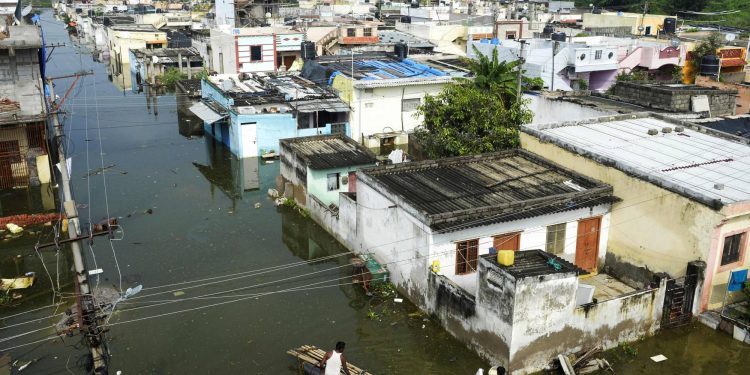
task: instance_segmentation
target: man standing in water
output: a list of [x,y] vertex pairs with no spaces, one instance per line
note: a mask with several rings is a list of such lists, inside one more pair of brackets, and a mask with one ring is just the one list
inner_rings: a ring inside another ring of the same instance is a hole
[[327,352],[321,361],[319,367],[324,371],[323,375],[340,375],[342,368],[346,375],[350,375],[345,357],[344,357],[343,353],[345,346],[345,342],[337,342],[334,350]]

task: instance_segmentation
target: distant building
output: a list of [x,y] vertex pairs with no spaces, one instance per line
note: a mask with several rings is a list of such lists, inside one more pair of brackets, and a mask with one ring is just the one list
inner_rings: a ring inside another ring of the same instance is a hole
[[[526,43],[523,53],[525,74],[529,77],[543,79],[545,88],[567,91],[581,89],[589,89],[593,91],[606,91],[615,81],[619,67],[618,56],[619,52],[617,46],[601,45],[589,45],[582,43],[556,42],[550,40],[532,39]],[[495,48],[498,52],[498,58],[502,61],[517,61],[521,53],[521,46],[520,42],[509,40],[492,43],[485,41],[471,43],[468,49],[469,57],[475,57],[474,47],[484,56],[490,56]]]
[[39,26],[18,25],[0,27],[0,189],[8,189],[45,184],[51,182],[51,172],[46,127],[47,111],[42,68],[44,61],[39,60],[39,52],[43,45]]
[[259,75],[243,73],[238,75],[216,75],[202,81],[201,91],[202,101],[192,106],[190,110],[203,120],[205,133],[222,142],[238,158],[256,157],[268,152],[278,152],[280,139],[321,134],[350,134],[348,122],[349,107],[335,95],[307,80],[295,75]]
[[299,204],[304,205],[315,203],[323,207],[338,206],[340,192],[356,192],[356,169],[375,165],[377,160],[372,152],[350,138],[340,134],[333,135],[321,135],[284,139],[280,141],[281,176],[294,189],[294,193],[290,194]]
[[210,33],[211,55],[212,70],[221,74],[230,74],[260,72],[268,72],[287,71],[292,69],[293,65],[301,56],[301,43],[305,41],[305,33],[281,27],[264,27],[262,28],[251,28],[211,29]]
[[654,36],[664,31],[664,20],[667,18],[676,18],[672,16],[649,14],[618,12],[603,12],[599,14],[589,13],[583,13],[582,25],[585,30],[604,32],[608,32],[612,34],[619,34],[619,33],[642,36]]
[[342,100],[352,108],[351,125],[351,134],[354,139],[365,144],[369,148],[378,148],[385,145],[404,144],[408,143],[408,134],[423,121],[414,115],[426,94],[436,95],[456,77],[466,76],[466,71],[439,64],[426,59],[418,62],[412,59],[398,60],[390,56],[378,55],[361,55],[353,59],[347,56],[335,57],[325,57],[305,62],[303,76],[317,83],[329,86],[337,91]]
[[129,58],[130,62],[130,71],[136,76],[136,84],[139,85],[150,81],[155,77],[164,74],[168,69],[173,68],[177,69],[182,72],[190,79],[193,74],[203,71],[203,61],[197,49],[193,48],[161,48],[159,49],[131,49]]
[[[747,238],[750,234],[750,183],[742,177],[750,166],[750,147],[747,139],[726,134],[654,114],[639,113],[573,122],[522,127],[521,144],[524,149],[555,160],[559,164],[610,184],[621,201],[613,205],[608,251],[605,261],[609,273],[635,287],[649,284],[657,273],[665,273],[687,288],[678,312],[688,314],[721,307],[725,297],[730,270],[750,267]],[[685,275],[698,277],[684,279]]]
[[720,89],[681,84],[638,82],[618,82],[609,90],[609,97],[615,99],[647,108],[670,112],[685,113],[694,113],[698,116],[705,117],[730,116],[735,114],[737,90],[732,88]]
[[139,24],[127,25],[110,25],[107,29],[109,43],[110,57],[113,67],[113,74],[122,74],[123,70],[129,66],[130,49],[155,49],[166,48],[168,43],[166,33],[157,29],[152,25],[137,25]]

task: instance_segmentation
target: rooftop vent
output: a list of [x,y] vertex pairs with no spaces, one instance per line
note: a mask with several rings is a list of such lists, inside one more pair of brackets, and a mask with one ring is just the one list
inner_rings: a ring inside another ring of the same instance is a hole
[[714,189],[719,190],[723,190],[724,188],[724,184],[720,183],[716,183],[715,185],[714,183]]
[[659,133],[658,129],[654,128],[650,128],[652,129],[649,129],[647,133],[650,135],[657,135]]
[[663,127],[661,131],[663,132],[661,133],[667,134],[672,132],[672,128],[670,127]]
[[683,126],[676,126],[674,129],[675,132],[680,133],[685,131],[683,130],[685,130]]

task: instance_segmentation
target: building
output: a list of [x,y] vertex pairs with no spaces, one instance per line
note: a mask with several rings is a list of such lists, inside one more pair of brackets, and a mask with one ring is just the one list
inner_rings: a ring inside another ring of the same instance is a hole
[[675,45],[669,40],[657,40],[625,38],[595,36],[593,37],[575,37],[571,39],[575,43],[582,43],[593,46],[600,46],[604,45],[617,47],[618,51],[616,56],[618,63],[618,73],[628,73],[638,70],[647,72],[650,77],[657,80],[673,80],[675,71],[680,70],[685,64],[687,53],[687,46],[682,43]]
[[356,169],[376,165],[377,159],[369,150],[345,135],[336,134],[334,135],[322,135],[284,139],[280,140],[281,175],[284,180],[285,192],[288,186],[293,189],[294,199],[303,206],[308,202],[326,207],[337,206],[340,192],[356,192]]
[[[523,53],[525,61],[523,67],[527,76],[533,78],[542,78],[545,88],[567,91],[581,89],[589,89],[593,91],[606,91],[615,81],[619,69],[617,57],[619,52],[617,46],[601,45],[589,45],[581,43],[558,42],[550,40],[533,39],[526,42]],[[491,56],[493,50],[497,50],[499,61],[516,61],[521,54],[521,43],[513,40],[491,43],[487,40],[476,42],[471,42],[468,51],[470,57],[475,58],[475,47],[482,55]]]
[[664,27],[665,19],[669,18],[676,19],[673,17],[662,15],[620,12],[603,12],[599,14],[589,13],[583,13],[582,26],[585,31],[604,32],[608,32],[612,34],[646,36],[655,36],[664,32]]
[[111,63],[114,75],[119,75],[129,68],[130,60],[130,50],[139,49],[144,49],[148,50],[155,49],[166,48],[168,43],[166,33],[157,29],[152,25],[140,25],[136,24],[128,25],[123,24],[109,26],[107,30]]
[[322,134],[349,133],[348,116],[350,108],[334,94],[297,75],[242,74],[236,75],[215,75],[203,80],[201,84],[201,93],[202,101],[193,105],[190,110],[203,120],[205,132],[223,143],[238,158],[256,157],[265,154],[279,151],[279,139]]
[[436,95],[457,76],[465,76],[467,72],[432,63],[427,60],[418,62],[412,59],[398,60],[388,55],[361,55],[355,58],[345,56],[335,57],[324,57],[306,62],[301,75],[317,83],[326,83],[337,92],[341,98],[352,110],[351,121],[351,135],[357,142],[362,142],[369,148],[378,148],[382,146],[408,143],[408,133],[422,122],[421,118],[414,116],[425,95]]
[[397,31],[405,32],[423,40],[426,40],[436,46],[435,51],[440,53],[457,55],[462,56],[466,55],[466,48],[469,37],[469,27],[461,23],[447,23],[445,24],[436,22],[422,23],[398,22],[395,25]]
[[0,189],[8,189],[33,186],[49,183],[51,179],[51,172],[46,131],[47,111],[44,89],[43,62],[39,60],[40,51],[43,47],[40,27],[35,25],[7,25],[0,29]]
[[[394,284],[418,306],[438,319],[448,331],[494,364],[501,364],[515,373],[523,374],[544,370],[555,356],[598,345],[608,348],[652,334],[660,327],[667,281],[659,279],[637,290],[604,273],[612,206],[618,199],[613,196],[611,186],[571,171],[524,150],[509,150],[497,153],[366,168],[358,170],[354,192],[339,193],[339,202],[334,207],[307,204],[311,217],[355,253],[386,266]],[[511,266],[500,266],[490,254],[496,250],[514,250],[515,260]]]
[[131,49],[129,58],[130,62],[130,72],[135,75],[137,85],[141,85],[145,82],[153,82],[156,76],[163,75],[168,69],[172,68],[177,69],[191,79],[193,74],[199,73],[204,70],[203,61],[197,48],[173,48],[147,49]]
[[258,27],[254,28],[211,29],[210,33],[212,70],[221,74],[230,74],[260,72],[274,72],[291,70],[294,63],[300,58],[301,43],[305,41],[305,33],[285,28],[275,27]]
[[696,113],[704,117],[710,117],[734,115],[736,110],[736,97],[738,93],[736,89],[720,89],[693,85],[639,82],[617,82],[610,90],[609,98],[663,111],[685,113]]
[[523,148],[559,163],[580,173],[610,184],[621,201],[613,205],[608,247],[605,265],[611,274],[635,287],[648,284],[656,273],[663,272],[676,279],[686,275],[686,263],[700,260],[705,268],[703,279],[698,281],[694,299],[689,294],[685,298],[688,311],[701,311],[720,307],[726,291],[729,271],[750,265],[747,255],[747,239],[750,229],[750,183],[742,177],[750,162],[748,140],[653,114],[638,113],[575,122],[528,126],[522,127],[521,144]]

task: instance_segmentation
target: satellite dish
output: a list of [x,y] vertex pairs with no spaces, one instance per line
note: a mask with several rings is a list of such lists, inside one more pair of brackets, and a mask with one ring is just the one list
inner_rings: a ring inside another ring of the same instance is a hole
[[735,40],[737,36],[737,35],[732,33],[728,33],[724,35],[726,36],[725,37],[726,41],[730,41],[730,42]]
[[671,39],[670,43],[672,47],[676,48],[681,44],[681,40],[677,38],[672,38],[674,39]]
[[24,17],[31,13],[32,9],[32,5],[28,5],[21,11],[21,15]]
[[271,18],[272,14],[270,12],[266,12],[268,13],[265,13],[265,18]]

